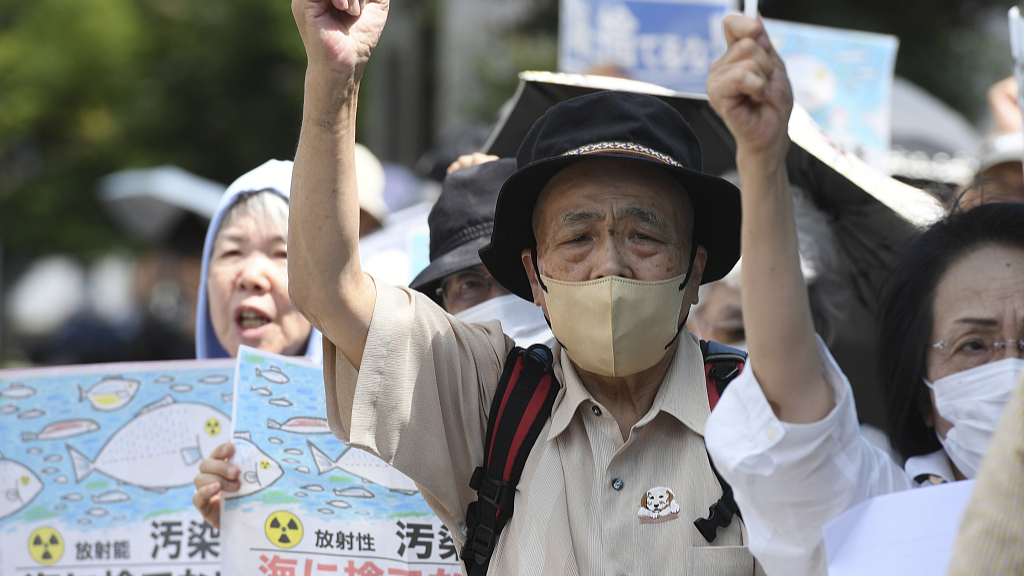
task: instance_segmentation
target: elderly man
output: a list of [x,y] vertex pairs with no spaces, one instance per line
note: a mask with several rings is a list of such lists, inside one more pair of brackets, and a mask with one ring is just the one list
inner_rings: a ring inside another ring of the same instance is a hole
[[[604,93],[569,101],[553,108],[534,126],[517,156],[518,171],[507,180],[498,199],[490,245],[480,252],[485,268],[509,291],[542,307],[560,344],[554,351],[554,374],[562,388],[527,460],[514,497],[514,515],[501,533],[490,561],[489,574],[761,574],[750,552],[741,519],[719,528],[711,544],[694,525],[724,493],[705,451],[702,432],[710,410],[702,354],[696,338],[681,329],[701,282],[722,278],[739,258],[739,192],[730,183],[702,174],[700,145],[682,118],[662,101],[644,96]],[[387,18],[387,1],[293,0],[292,7],[308,56],[303,124],[295,164],[291,217],[290,287],[296,305],[324,335],[326,410],[332,429],[341,440],[376,454],[416,480],[425,498],[462,546],[467,536],[466,509],[478,497],[469,482],[481,462],[489,409],[512,344],[497,322],[464,323],[449,315],[423,294],[388,286],[363,273],[359,265],[357,197],[352,167],[357,96],[362,73]],[[462,558],[468,573],[480,572],[471,559]]]

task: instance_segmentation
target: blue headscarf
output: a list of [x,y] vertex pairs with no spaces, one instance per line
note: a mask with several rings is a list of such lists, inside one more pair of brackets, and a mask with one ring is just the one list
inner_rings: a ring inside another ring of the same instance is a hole
[[[265,190],[271,190],[287,201],[289,197],[293,163],[289,161],[271,160],[245,174],[232,183],[224,194],[210,223],[205,240],[202,263],[201,280],[197,301],[196,331],[195,335],[196,349],[196,358],[201,359],[230,357],[220,343],[214,331],[211,320],[207,292],[207,280],[209,269],[209,263],[217,233],[226,214],[233,205],[240,194]],[[316,363],[322,363],[322,336],[314,327],[311,332],[304,355]]]

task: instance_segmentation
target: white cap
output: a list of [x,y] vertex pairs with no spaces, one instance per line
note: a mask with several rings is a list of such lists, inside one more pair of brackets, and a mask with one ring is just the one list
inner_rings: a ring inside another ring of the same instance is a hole
[[981,144],[979,152],[979,173],[994,166],[1008,162],[1024,162],[1024,132],[1010,132],[990,135],[984,138]]
[[360,208],[374,217],[380,222],[389,214],[389,210],[384,200],[385,171],[381,163],[371,151],[357,142],[355,148],[355,159]]

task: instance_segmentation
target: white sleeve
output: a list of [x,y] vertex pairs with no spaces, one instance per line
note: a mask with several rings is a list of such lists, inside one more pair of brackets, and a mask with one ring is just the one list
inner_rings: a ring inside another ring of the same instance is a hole
[[740,376],[730,384],[707,421],[705,436],[707,447],[719,472],[732,487],[750,537],[750,549],[769,575],[814,575],[826,573],[826,559],[822,533],[824,525],[851,507],[870,497],[911,488],[911,482],[902,469],[883,451],[873,446],[861,437],[850,384],[820,338],[818,342],[825,380],[834,391],[836,406],[824,419],[810,424],[792,424],[779,421],[766,399],[749,363]]

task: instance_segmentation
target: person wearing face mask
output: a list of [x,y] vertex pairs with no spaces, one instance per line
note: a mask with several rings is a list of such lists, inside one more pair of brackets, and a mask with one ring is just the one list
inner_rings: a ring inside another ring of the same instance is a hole
[[[490,241],[478,254],[489,275],[510,293],[542,308],[556,339],[552,371],[560,389],[528,455],[516,490],[507,493],[516,511],[493,544],[488,574],[762,574],[749,551],[744,522],[738,515],[707,538],[695,524],[724,495],[701,438],[710,407],[701,347],[696,337],[682,328],[700,285],[723,277],[739,259],[739,191],[730,183],[702,172],[702,152],[696,137],[681,115],[655,96],[602,92],[558,103],[534,124],[516,156],[517,170],[505,180],[496,203]],[[460,549],[467,542],[467,508],[478,499],[470,480],[482,462],[489,410],[514,343],[495,322],[467,323],[447,313],[423,293],[391,286],[362,271],[356,233],[356,190],[350,174],[359,81],[387,18],[386,1],[292,0],[293,13],[307,52],[305,106],[294,177],[289,273],[295,305],[323,332],[328,421],[337,438],[377,455],[413,479]],[[477,574],[478,530],[468,557],[462,554],[463,574]]]
[[449,313],[464,322],[499,321],[502,331],[523,348],[539,343],[552,346],[554,339],[542,313],[537,307],[510,293],[494,280],[482,263],[478,251],[488,244],[493,227],[495,203],[502,184],[516,169],[515,159],[495,159],[479,155],[471,164],[451,172],[444,181],[442,191],[428,217],[430,232],[430,263],[408,286],[429,296]]
[[[784,67],[759,21],[731,15],[725,22],[729,50],[713,68],[708,80],[710,102],[736,136],[739,149],[748,151],[737,155],[744,213],[759,215],[743,222],[742,304],[751,362],[725,392],[704,428],[708,449],[719,471],[733,488],[753,543],[752,551],[770,574],[824,574],[826,569],[822,529],[831,519],[868,498],[909,488],[973,477],[1024,362],[1024,204],[991,204],[947,216],[909,243],[885,284],[880,309],[879,365],[890,442],[906,463],[903,468],[861,437],[849,382],[816,334],[802,275],[785,159],[789,141],[786,129],[793,99]],[[747,82],[736,84],[731,79],[751,73]]]
[[970,502],[966,506],[946,576],[1016,576],[1024,573],[1024,380],[1021,380],[1007,405],[979,470],[976,487],[972,491]]

